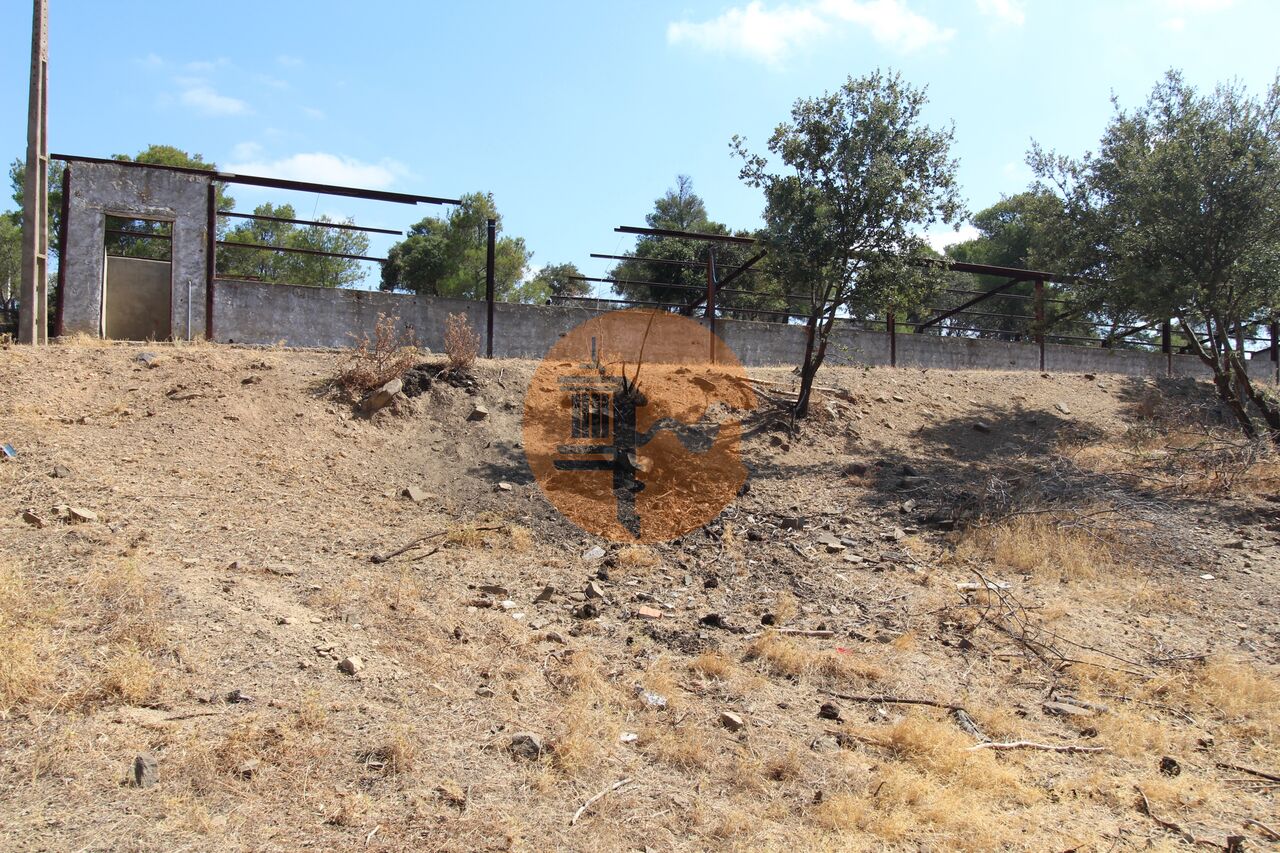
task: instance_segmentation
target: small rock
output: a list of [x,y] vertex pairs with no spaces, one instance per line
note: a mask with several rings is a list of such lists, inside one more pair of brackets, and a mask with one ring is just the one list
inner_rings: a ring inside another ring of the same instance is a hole
[[899,507],[900,512],[904,514],[910,513],[917,507],[918,503],[915,499],[910,499],[903,502]]
[[545,748],[541,736],[531,732],[519,732],[512,736],[507,749],[513,756],[528,760],[536,760],[544,754]]
[[719,717],[720,724],[731,731],[735,732],[739,731],[745,727],[745,722],[741,716],[731,711],[722,711]]
[[543,639],[551,642],[555,642],[563,645],[567,645],[567,642],[564,636],[558,632],[554,631],[549,631],[544,634]]
[[846,563],[857,565],[864,563],[866,559],[862,556],[857,554],[845,554],[843,558]]
[[513,486],[510,482],[502,481],[497,484],[497,489],[501,491],[509,492],[513,491]]
[[1207,573],[1199,575],[1200,579],[1208,581],[1210,580],[1214,580],[1215,576],[1212,574]]
[[148,788],[157,784],[159,780],[158,771],[158,764],[156,758],[149,753],[141,753],[136,756],[132,764],[131,783],[137,787]]
[[597,581],[591,581],[584,587],[584,595],[590,599],[602,599],[605,597],[604,590]]
[[906,403],[906,398],[896,394],[892,396],[892,401],[899,403]]
[[89,509],[78,507],[69,507],[68,510],[69,517],[72,522],[86,523],[96,521],[98,517],[96,513]]
[[494,690],[490,687],[486,685],[482,685],[475,690],[476,695],[481,698],[493,698],[495,694]]
[[261,763],[260,759],[256,758],[251,758],[238,765],[237,774],[241,779],[251,779],[258,774]]
[[1061,402],[1057,402],[1055,405],[1055,409],[1062,414],[1066,415],[1070,415],[1071,411],[1068,406]]
[[655,710],[665,710],[669,707],[669,702],[666,696],[652,691],[646,691],[642,686],[637,684],[635,687],[636,694],[642,703],[648,708]]
[[416,486],[408,486],[401,490],[401,495],[408,498],[415,503],[421,503],[429,498],[430,494],[424,490]]
[[605,549],[602,547],[597,545],[589,549],[582,555],[582,559],[587,562],[592,562],[600,560],[605,556]]
[[489,416],[489,412],[485,406],[476,404],[473,408],[471,412],[467,417],[467,421],[476,422],[484,420]]
[[50,477],[63,479],[71,477],[72,472],[66,465],[55,465],[50,472]]
[[23,521],[34,526],[38,529],[42,529],[46,526],[46,522],[42,517],[38,515],[31,509],[27,509],[22,514]]
[[638,618],[648,620],[657,620],[663,618],[663,613],[659,610],[646,606],[640,606],[635,610],[635,614]]
[[242,385],[254,385],[262,383],[262,376],[256,374],[246,377],[240,381]]
[[763,533],[757,529],[753,528],[747,531],[747,537],[748,541],[756,542],[760,542],[765,540]]
[[510,597],[510,590],[504,586],[496,584],[484,584],[479,587],[479,591],[484,594],[505,599]]
[[860,477],[866,475],[869,469],[866,463],[856,461],[847,463],[842,467],[842,473],[846,476],[853,476]]
[[637,733],[631,732],[622,732],[619,737],[619,741],[623,743],[633,743],[637,741],[639,737]]
[[1042,703],[1042,707],[1045,712],[1057,716],[1080,717],[1090,717],[1096,715],[1096,711],[1067,702],[1061,701],[1050,701]]
[[573,614],[575,618],[582,619],[591,619],[599,616],[599,609],[593,602],[586,602],[574,609]]
[[974,430],[981,433],[990,433],[992,430],[991,426],[986,423],[981,421],[977,421],[972,425]]
[[158,366],[163,360],[158,354],[149,352],[143,352],[136,355],[136,360],[149,369]]
[[802,530],[804,526],[804,519],[800,517],[785,517],[781,519],[780,524],[781,528],[785,530]]
[[841,718],[841,709],[835,702],[828,701],[821,704],[818,714],[819,718],[839,721]]
[[556,588],[551,585],[545,585],[535,598],[534,603],[541,603],[548,602],[553,599],[557,592]]
[[1170,777],[1176,777],[1180,775],[1181,771],[1181,767],[1178,761],[1174,758],[1170,756],[1163,756],[1160,760],[1159,769],[1161,774]]
[[371,414],[383,408],[391,402],[394,397],[403,390],[403,381],[398,378],[389,381],[371,394],[364,402],[362,408],[366,413]]
[[338,669],[342,672],[349,675],[354,675],[359,673],[365,669],[365,665],[362,659],[357,656],[349,656],[341,661],[338,665]]
[[767,612],[761,616],[761,624],[765,626],[777,626],[778,620],[775,614]]

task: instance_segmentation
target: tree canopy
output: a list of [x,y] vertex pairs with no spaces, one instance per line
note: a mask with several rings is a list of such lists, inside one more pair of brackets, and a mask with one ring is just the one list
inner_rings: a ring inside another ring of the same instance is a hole
[[[222,246],[217,253],[217,272],[222,277],[326,287],[344,287],[360,281],[364,275],[359,260],[228,246]],[[223,239],[229,242],[357,255],[366,255],[369,250],[369,237],[363,232],[259,219],[243,221],[226,232]],[[265,203],[253,209],[254,215],[288,219],[297,218],[293,206]],[[322,215],[317,221],[332,222],[332,218]]]
[[462,205],[455,206],[445,217],[427,217],[410,227],[407,237],[393,246],[383,267],[380,288],[387,291],[402,290],[420,294],[471,299],[485,299],[487,251],[487,219],[496,219],[498,236],[495,243],[495,296],[503,301],[529,301],[537,296],[520,287],[531,255],[521,237],[502,236],[502,219],[491,194],[476,192],[462,196]]
[[588,295],[591,291],[590,283],[580,280],[582,274],[574,263],[550,264],[542,268],[522,286],[528,302],[543,302],[556,297],[578,297]]
[[[709,243],[665,236],[641,235],[627,259],[615,265],[608,276],[619,281],[612,286],[616,294],[636,304],[659,302],[683,307],[682,313],[690,313],[705,301],[708,257],[713,251],[719,279],[750,258],[756,250],[743,244]],[[644,218],[649,228],[748,237],[755,236],[745,231],[734,232],[727,226],[709,218],[704,201],[693,190],[692,180],[686,175],[678,175],[675,185],[654,201],[654,209]],[[732,314],[732,309],[755,308],[782,312],[784,304],[777,296],[781,289],[761,267],[734,280],[732,291],[751,290],[750,294],[728,293],[717,296],[717,307]],[[785,319],[771,315],[751,315],[751,319]]]
[[1212,370],[1221,399],[1235,414],[1246,434],[1258,432],[1245,400],[1263,415],[1269,429],[1280,439],[1280,408],[1249,378],[1243,357],[1233,346],[1234,335],[1274,316],[1280,300],[1280,132],[1280,78],[1258,99],[1236,84],[1220,85],[1205,95],[1170,70],[1139,109],[1125,110],[1118,104],[1095,153],[1074,159],[1034,146],[1028,159],[1040,182],[1037,188],[1056,194],[1060,201],[1056,219],[1050,223],[1048,252],[1060,265],[1085,278],[1086,297],[1115,317],[1175,318],[1192,350]]
[[935,268],[913,264],[912,259],[928,256],[928,246],[919,233],[931,223],[958,223],[964,213],[955,179],[956,161],[950,157],[953,129],[935,130],[921,122],[926,93],[903,82],[900,75],[876,72],[858,79],[850,78],[837,91],[794,103],[789,122],[778,125],[767,146],[786,168],[771,172],[768,157],[748,152],[744,139],[734,136],[733,149],[743,160],[741,178],[765,193],[765,227],[761,240],[769,250],[769,266],[776,278],[809,295],[807,343],[795,416],[805,416],[814,375],[825,357],[829,335],[839,311],[859,316],[883,310],[903,311],[921,302],[944,278]]

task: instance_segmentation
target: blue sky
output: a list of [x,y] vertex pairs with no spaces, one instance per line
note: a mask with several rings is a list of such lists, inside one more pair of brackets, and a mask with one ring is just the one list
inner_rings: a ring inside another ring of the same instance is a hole
[[[619,253],[631,245],[613,226],[639,223],[678,173],[690,174],[712,217],[737,228],[758,225],[762,198],[739,181],[728,140],[738,132],[758,151],[797,98],[814,96],[875,68],[893,68],[930,92],[929,123],[955,123],[960,183],[973,211],[1025,187],[1030,176],[1023,161],[1031,139],[1076,155],[1095,144],[1110,113],[1110,95],[1136,106],[1166,69],[1178,67],[1198,86],[1235,78],[1260,93],[1280,68],[1280,4],[1270,0],[1116,0],[1112,2],[1053,2],[1028,0],[809,0],[742,2],[548,3],[266,2],[240,7],[167,2],[51,0],[50,150],[99,156],[137,152],[152,142],[176,145],[234,171],[447,196],[483,189],[494,193],[508,233],[526,238],[535,266],[572,260],[588,275],[602,275],[610,264],[587,257],[592,252]],[[30,3],[6,0],[0,38],[2,155],[6,162],[24,154]],[[266,200],[291,201],[301,214],[353,215],[360,224],[402,228],[435,210],[236,187],[239,210]],[[388,243],[374,239],[373,254],[384,253]]]

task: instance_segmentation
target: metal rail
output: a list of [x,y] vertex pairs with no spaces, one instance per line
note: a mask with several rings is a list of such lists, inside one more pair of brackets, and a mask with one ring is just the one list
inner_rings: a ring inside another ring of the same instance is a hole
[[228,211],[217,211],[218,216],[239,218],[260,221],[267,221],[365,232],[402,236],[405,232],[397,230],[355,225],[356,224],[299,219],[256,214],[251,214]]

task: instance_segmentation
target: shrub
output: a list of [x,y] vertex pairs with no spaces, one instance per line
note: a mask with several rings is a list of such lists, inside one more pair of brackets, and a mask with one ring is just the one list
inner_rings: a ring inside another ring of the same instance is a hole
[[419,361],[412,330],[396,333],[398,318],[379,313],[373,339],[366,333],[342,365],[335,380],[336,385],[349,396],[356,399],[362,398],[391,380],[403,378]]
[[447,371],[452,372],[465,373],[475,361],[479,353],[480,337],[473,330],[465,314],[448,314],[445,325],[444,346],[447,358]]

